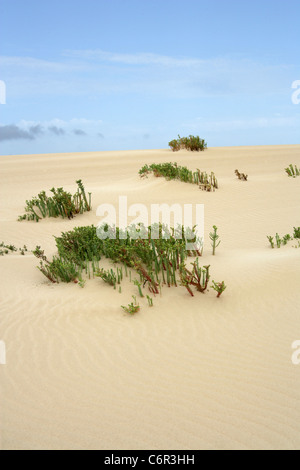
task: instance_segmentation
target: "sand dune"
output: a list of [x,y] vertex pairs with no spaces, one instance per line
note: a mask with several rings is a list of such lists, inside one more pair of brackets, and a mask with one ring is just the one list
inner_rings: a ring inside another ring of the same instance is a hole
[[[134,316],[127,315],[119,306],[129,303],[138,289],[125,278],[121,295],[99,279],[89,279],[83,289],[74,284],[52,285],[36,268],[38,262],[32,254],[11,254],[0,258],[1,271],[0,286],[0,339],[6,341],[7,365],[1,365],[0,425],[1,449],[300,449],[300,366],[293,365],[291,343],[300,338],[300,248],[294,248],[295,241],[272,251],[265,235],[293,233],[293,226],[299,226],[300,178],[288,178],[283,169],[290,163],[300,164],[300,145],[282,146],[211,148],[202,153],[162,150],[11,156],[0,156],[0,240],[19,246],[27,245],[30,250],[40,244],[50,256],[56,252],[54,236],[79,225],[97,224],[96,207],[103,202],[117,204],[119,195],[126,195],[131,203],[201,203],[205,204],[205,236],[203,264],[210,264],[214,279],[224,280],[228,288],[218,300],[214,291],[190,297],[184,288],[163,288],[162,296],[156,296],[153,308],[149,308],[145,299],[140,299],[141,311]],[[44,189],[61,186],[74,193],[75,180],[81,178],[92,195],[93,210],[68,221],[60,219],[46,219],[39,222],[16,222],[17,216],[23,213],[25,201]],[[190,168],[216,172],[220,187],[215,193],[205,193],[193,185],[152,177],[140,179],[138,172],[142,164],[175,161]],[[218,225],[221,242],[213,257],[208,236],[213,224]],[[247,182],[239,181],[233,173],[236,168],[250,176]],[[106,259],[103,265],[111,266]]]

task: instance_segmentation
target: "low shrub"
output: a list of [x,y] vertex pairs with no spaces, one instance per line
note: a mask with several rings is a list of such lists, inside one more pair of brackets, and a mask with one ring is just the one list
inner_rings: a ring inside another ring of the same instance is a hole
[[76,214],[91,210],[91,193],[89,193],[89,202],[88,202],[84,187],[81,180],[77,180],[76,182],[78,186],[76,193],[73,195],[62,188],[53,188],[50,190],[53,195],[51,196],[47,196],[46,192],[42,191],[35,197],[26,201],[25,214],[18,218],[19,221],[26,220],[35,220],[37,223],[41,218],[52,217],[59,217],[71,219]]
[[194,184],[198,185],[200,189],[207,191],[213,191],[218,188],[218,182],[213,172],[208,174],[197,169],[197,171],[193,171],[184,166],[180,166],[176,163],[169,162],[168,163],[145,165],[139,170],[140,177],[147,177],[148,174],[153,173],[157,177],[164,177],[168,180],[179,180],[183,182]]
[[180,137],[178,134],[178,139],[171,140],[168,145],[169,145],[173,152],[174,151],[178,151],[181,149],[186,149],[192,151],[202,151],[206,149],[207,148],[207,144],[204,139],[202,139],[198,136],[189,135],[188,137]]

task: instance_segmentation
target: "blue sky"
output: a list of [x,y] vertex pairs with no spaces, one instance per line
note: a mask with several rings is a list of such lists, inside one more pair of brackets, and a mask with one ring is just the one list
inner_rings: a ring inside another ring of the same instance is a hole
[[0,0],[0,79],[6,84],[6,104],[0,104],[0,154],[15,154],[168,148],[168,142],[179,135],[200,135],[211,146],[289,144],[300,144],[300,106],[292,103],[292,83],[300,79],[299,38],[300,0],[183,0],[51,0]]

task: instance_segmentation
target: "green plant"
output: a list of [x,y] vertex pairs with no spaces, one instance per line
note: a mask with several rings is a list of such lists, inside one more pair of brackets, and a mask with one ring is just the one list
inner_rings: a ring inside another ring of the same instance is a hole
[[215,255],[215,251],[216,249],[219,245],[221,241],[219,240],[218,244],[217,241],[219,239],[219,235],[217,233],[217,228],[214,224],[213,229],[214,231],[209,233],[209,237],[210,237],[212,243],[211,244],[213,249],[212,254]]
[[295,238],[300,238],[300,227],[293,227],[294,231],[293,236]]
[[275,236],[277,248],[280,248],[282,241],[282,240],[279,235],[277,232]]
[[149,295],[145,296],[147,297],[147,299],[149,307],[152,307],[153,305],[153,300]]
[[133,314],[140,310],[140,307],[136,300],[136,298],[137,297],[133,296],[132,297],[134,301],[135,302],[132,302],[126,306],[121,306],[126,313]]
[[182,148],[193,151],[202,151],[206,149],[207,148],[207,144],[204,139],[202,139],[198,136],[189,135],[189,137],[180,137],[178,134],[178,139],[173,139],[175,140],[170,141],[168,145],[171,147],[172,151],[177,151],[181,149]]
[[116,288],[117,281],[117,277],[115,272],[112,269],[109,271],[102,268],[94,274],[96,275],[96,276],[101,278],[102,280],[115,288]]
[[[283,245],[286,245],[288,241],[295,239],[300,238],[300,227],[294,227],[294,232],[292,237],[289,233],[285,235],[281,238],[278,233],[276,233],[275,238],[277,248],[280,248],[282,244]],[[271,236],[267,236],[267,237],[273,249],[275,245],[274,242],[274,238]]]
[[164,177],[168,180],[179,180],[183,182],[194,184],[198,185],[200,189],[208,191],[213,191],[218,188],[218,181],[213,172],[208,174],[199,170],[193,172],[193,171],[184,166],[179,166],[176,162],[174,163],[168,162],[170,163],[154,164],[148,165],[144,165],[139,171],[140,176],[143,177],[147,176],[149,173],[153,173],[157,177]]
[[291,238],[290,234],[287,234],[283,236],[282,241],[283,245],[286,245],[287,243],[287,241],[291,240]]
[[137,280],[136,279],[133,281],[134,285],[135,285],[139,288],[138,289],[140,297],[144,297],[143,293],[142,292],[141,283]]
[[289,177],[291,177],[295,178],[300,175],[300,172],[296,165],[290,164],[285,170]]
[[76,265],[72,262],[62,258],[54,256],[51,262],[48,260],[40,246],[37,246],[35,250],[32,252],[36,257],[40,259],[40,265],[38,268],[50,281],[54,283],[63,282],[73,282],[77,283],[79,273]]
[[0,256],[4,256],[5,254],[9,254],[9,252],[15,252],[20,251],[21,255],[25,255],[25,251],[26,253],[28,251],[26,245],[23,246],[23,248],[16,248],[14,245],[10,244],[6,244],[2,241],[0,245]]
[[180,268],[180,274],[181,284],[187,289],[191,296],[195,296],[192,291],[191,286],[195,286],[199,292],[204,293],[207,288],[210,277],[209,271],[210,265],[201,268],[198,263],[198,257],[192,264],[192,271],[186,268],[185,264],[182,264]]
[[271,236],[267,236],[268,239],[271,245],[271,248],[274,248],[274,238]]
[[116,268],[117,272],[117,283],[120,284],[123,279],[123,271],[122,267],[120,268],[118,267]]
[[213,288],[217,293],[217,297],[220,297],[222,293],[223,293],[227,286],[225,285],[224,281],[218,283],[213,280],[212,281],[213,285],[210,287]]
[[[149,292],[155,295],[161,293],[162,286],[177,286],[178,272],[182,283],[193,296],[192,287],[196,287],[199,292],[204,292],[207,288],[209,280],[209,266],[199,267],[198,257],[192,265],[192,269],[188,270],[185,265],[186,260],[188,256],[201,256],[203,250],[186,251],[186,242],[192,238],[191,230],[186,229],[182,226],[170,229],[162,224],[154,224],[149,226],[144,238],[138,238],[131,236],[131,232],[128,228],[127,234],[117,227],[103,227],[101,228],[110,231],[111,238],[98,238],[100,229],[93,226],[77,227],[70,231],[62,233],[60,237],[55,237],[58,255],[53,257],[52,261],[48,260],[40,246],[36,247],[34,254],[40,261],[38,268],[51,282],[77,282],[82,284],[82,275],[84,271],[87,277],[97,276],[115,288],[123,280],[123,268],[131,280],[131,273],[133,269],[141,279],[132,281],[138,287],[139,295],[143,296],[143,288],[148,287]],[[99,262],[103,256],[118,264],[115,269],[106,270],[99,267]]]
[[179,151],[181,147],[179,140],[175,139],[174,139],[167,144],[171,147],[172,151]]
[[35,220],[37,223],[41,218],[52,217],[59,217],[71,219],[76,214],[91,210],[91,193],[89,193],[89,201],[88,203],[83,184],[81,180],[76,181],[78,187],[76,193],[73,195],[62,188],[53,188],[49,191],[53,192],[51,197],[47,196],[45,191],[41,191],[38,195],[30,200],[26,200],[25,214],[18,218],[19,221],[26,220]]

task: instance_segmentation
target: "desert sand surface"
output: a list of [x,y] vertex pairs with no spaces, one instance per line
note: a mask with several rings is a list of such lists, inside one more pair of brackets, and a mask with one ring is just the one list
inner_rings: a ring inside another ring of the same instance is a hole
[[[120,306],[128,304],[133,294],[138,295],[137,287],[125,279],[121,294],[98,278],[88,280],[83,289],[76,284],[51,284],[36,267],[39,261],[29,252],[24,257],[16,252],[0,258],[1,275],[0,282],[0,339],[6,343],[6,365],[0,365],[1,389],[0,433],[2,449],[167,449],[300,449],[300,366],[292,363],[292,342],[300,339],[300,248],[295,249],[295,240],[280,248],[271,249],[266,235],[293,233],[293,226],[300,227],[300,178],[289,178],[283,169],[291,163],[300,165],[300,145],[210,148],[203,152],[153,150],[7,156],[0,156],[0,240],[21,247],[25,244],[31,251],[39,244],[50,258],[56,251],[54,236],[78,226],[97,224],[96,208],[103,203],[118,204],[119,195],[128,196],[128,204],[136,203],[205,204],[205,238],[202,265],[211,264],[212,279],[225,281],[227,288],[219,299],[213,290],[191,297],[184,287],[163,287],[162,294],[155,297],[151,309],[146,298],[138,298],[142,309],[133,316],[125,313]],[[73,193],[79,177],[92,195],[93,210],[71,219],[44,219],[39,222],[17,221],[17,216],[24,213],[25,201],[43,190],[61,186]],[[195,169],[214,171],[220,188],[212,193],[201,191],[194,185],[153,177],[141,179],[137,172],[143,165],[171,161]],[[222,242],[213,257],[208,235],[215,223]],[[235,168],[249,175],[247,182],[238,180],[234,173]],[[110,262],[104,259],[103,266],[110,266]]]

